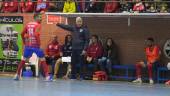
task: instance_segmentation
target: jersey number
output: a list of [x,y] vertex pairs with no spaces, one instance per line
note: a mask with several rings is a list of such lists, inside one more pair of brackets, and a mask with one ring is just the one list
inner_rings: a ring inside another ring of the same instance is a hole
[[29,27],[28,30],[29,35],[32,36],[33,36],[34,28],[33,27]]

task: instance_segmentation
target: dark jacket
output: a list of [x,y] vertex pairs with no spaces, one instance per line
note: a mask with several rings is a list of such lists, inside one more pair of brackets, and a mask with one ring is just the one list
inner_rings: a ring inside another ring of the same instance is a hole
[[59,2],[56,2],[56,0],[48,0],[50,1],[48,11],[51,12],[62,12],[63,11],[64,3],[65,0],[59,0]]
[[72,43],[65,43],[62,47],[63,57],[70,56],[72,56]]
[[120,7],[120,12],[127,11],[125,12],[130,12],[132,9],[132,4],[131,3],[127,3],[125,4],[121,4]]
[[[112,63],[113,64],[115,64],[119,63],[118,56],[118,50],[116,45],[111,45],[113,46],[106,46],[104,50],[104,56],[110,59]],[[109,51],[110,51],[110,52],[109,53]]]
[[[105,6],[105,3],[104,2],[95,2],[95,0],[94,0],[94,2],[90,1],[90,0],[86,0],[87,1],[85,5],[85,12],[88,12],[88,13],[103,13],[104,12],[104,6]],[[97,1],[97,0],[96,1]],[[101,0],[102,1],[102,0]]]
[[73,36],[72,45],[73,50],[74,49],[78,49],[83,50],[88,46],[89,34],[88,28],[85,26],[79,27],[68,25],[60,24],[58,24],[56,25],[64,29],[72,32],[72,38]]

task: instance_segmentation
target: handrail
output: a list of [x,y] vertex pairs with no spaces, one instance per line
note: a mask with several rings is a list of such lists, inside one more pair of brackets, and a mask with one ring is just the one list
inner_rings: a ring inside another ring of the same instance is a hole
[[49,12],[44,13],[47,15],[55,15],[67,17],[75,17],[79,16],[84,17],[148,17],[152,16],[152,18],[159,18],[157,17],[166,18],[170,18],[170,13],[63,13]]

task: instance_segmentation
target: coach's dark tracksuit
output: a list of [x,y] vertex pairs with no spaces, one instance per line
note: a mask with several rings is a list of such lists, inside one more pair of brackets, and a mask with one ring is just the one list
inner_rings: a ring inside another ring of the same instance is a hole
[[[72,74],[78,73],[77,74],[81,75],[81,72],[83,64],[84,63],[83,60],[84,59],[83,56],[81,56],[82,51],[88,46],[89,34],[88,28],[84,26],[80,27],[77,27],[75,24],[74,26],[61,24],[57,24],[57,26],[69,31],[73,32],[72,33],[73,40],[72,41]],[[76,65],[80,65],[80,69],[78,70],[76,67]]]

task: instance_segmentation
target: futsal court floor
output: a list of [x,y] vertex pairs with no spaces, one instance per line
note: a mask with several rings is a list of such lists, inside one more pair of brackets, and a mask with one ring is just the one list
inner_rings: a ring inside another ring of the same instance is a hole
[[152,85],[148,84],[134,84],[130,82],[110,81],[90,81],[84,80],[80,81],[76,80],[59,80],[51,82],[46,82],[42,80],[44,79],[30,78],[23,78],[23,80],[19,81],[15,81],[8,77],[0,77],[0,96],[170,96],[170,86],[166,86],[163,84],[156,84]]

